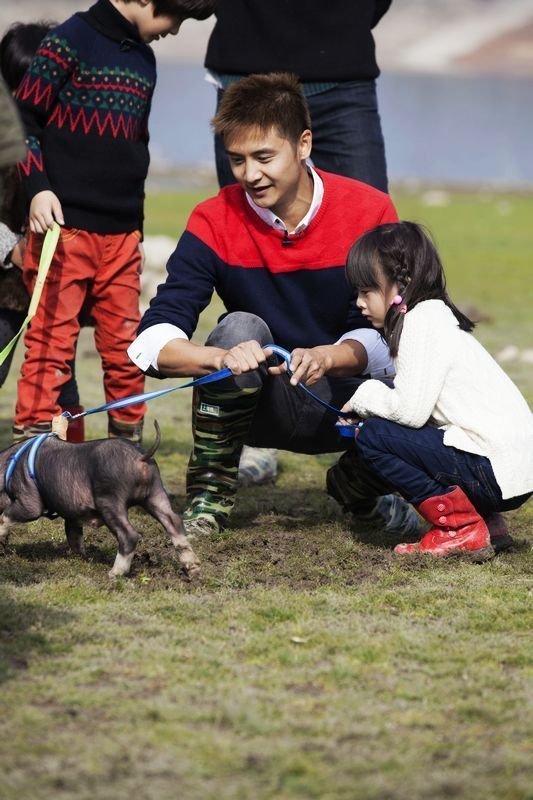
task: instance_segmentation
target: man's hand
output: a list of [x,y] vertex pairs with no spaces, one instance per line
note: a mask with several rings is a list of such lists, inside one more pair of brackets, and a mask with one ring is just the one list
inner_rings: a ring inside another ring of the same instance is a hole
[[64,225],[64,219],[61,204],[57,196],[52,191],[46,190],[36,194],[31,201],[29,213],[29,224],[30,230],[34,233],[45,234],[47,230],[53,226],[54,221],[61,225]]
[[[291,385],[295,386],[300,382],[306,385],[312,385],[320,380],[333,367],[333,360],[331,350],[331,346],[318,346],[318,347],[306,349],[302,348],[295,349],[291,354],[290,366],[291,376],[290,381]],[[284,363],[276,367],[269,368],[270,374],[277,375],[287,371],[287,365]]]
[[239,344],[222,354],[219,358],[220,365],[217,369],[228,367],[236,375],[252,371],[263,365],[272,351],[264,351],[259,343],[253,339]]

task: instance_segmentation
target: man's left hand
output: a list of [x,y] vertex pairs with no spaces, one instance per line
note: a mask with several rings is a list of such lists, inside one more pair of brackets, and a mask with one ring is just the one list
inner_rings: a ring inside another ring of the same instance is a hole
[[[297,348],[291,353],[290,368],[291,373],[290,381],[291,385],[296,386],[300,382],[306,385],[312,385],[319,381],[333,367],[333,362],[330,346],[318,346],[318,347],[306,349],[302,348]],[[268,369],[271,374],[280,374],[286,371],[286,365],[284,364],[277,367],[272,367]]]

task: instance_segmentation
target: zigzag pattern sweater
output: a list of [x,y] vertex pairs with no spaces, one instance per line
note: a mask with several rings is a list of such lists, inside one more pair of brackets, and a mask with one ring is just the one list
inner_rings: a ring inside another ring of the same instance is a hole
[[155,57],[150,47],[142,42],[135,27],[124,18],[108,0],[99,0],[88,12],[76,14],[51,31],[43,41],[18,90],[17,100],[26,129],[28,152],[25,160],[19,163],[19,171],[29,199],[42,190],[50,189],[56,193],[62,204],[66,225],[98,233],[120,233],[142,228],[144,185],[149,163],[147,121],[156,78]]
[[320,209],[304,232],[290,237],[290,245],[283,244],[285,235],[264,222],[250,207],[242,190],[237,184],[226,187],[215,197],[196,206],[167,266],[168,275],[141,321],[139,333],[156,324],[169,323],[179,327],[191,339],[201,312],[208,304],[215,289],[228,312],[243,311],[256,314],[268,324],[275,342],[289,350],[333,343],[346,331],[368,326],[355,305],[353,293],[345,279],[344,266],[349,247],[362,233],[382,223],[397,221],[398,217],[389,196],[363,183],[318,170],[324,184],[324,195]]

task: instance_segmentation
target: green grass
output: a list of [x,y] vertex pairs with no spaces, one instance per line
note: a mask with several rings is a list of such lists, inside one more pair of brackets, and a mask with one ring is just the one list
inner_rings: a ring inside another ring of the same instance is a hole
[[[130,578],[111,582],[107,576],[116,546],[106,529],[87,530],[88,560],[69,555],[60,523],[41,521],[15,531],[6,554],[0,555],[0,799],[127,800],[253,800],[400,800],[446,798],[523,800],[533,797],[531,698],[532,688],[532,504],[507,516],[518,542],[514,551],[477,567],[457,561],[401,561],[391,555],[391,542],[365,531],[353,532],[324,493],[324,473],[333,456],[307,457],[283,453],[278,485],[241,492],[229,532],[196,546],[204,571],[195,583],[184,582],[164,533],[139,511],[131,516],[143,534]],[[488,317],[477,333],[494,354],[513,344],[522,355],[533,345],[531,270],[533,197],[454,194],[446,206],[427,205],[421,193],[395,196],[402,217],[424,221],[434,232],[446,265],[452,297]],[[185,466],[190,444],[188,391],[151,402],[148,419],[158,418],[164,434],[157,461],[177,509],[183,507]],[[198,195],[179,194],[148,197],[147,232],[177,235]],[[89,331],[82,331],[77,368],[86,406],[102,402],[99,369]],[[1,439],[7,445],[16,378],[15,368],[0,396]],[[519,357],[504,364],[532,403],[531,365]],[[89,435],[103,435],[105,418],[88,417]],[[203,315],[199,341],[219,311],[216,303]]]

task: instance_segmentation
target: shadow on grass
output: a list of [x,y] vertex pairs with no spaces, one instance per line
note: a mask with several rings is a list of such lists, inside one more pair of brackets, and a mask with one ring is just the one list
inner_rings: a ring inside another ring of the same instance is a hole
[[51,651],[51,646],[47,638],[46,631],[54,627],[64,625],[72,621],[74,614],[63,611],[59,611],[44,605],[21,602],[10,596],[9,592],[3,585],[0,589],[0,684],[14,677],[22,671],[28,668],[32,653],[45,654]]

